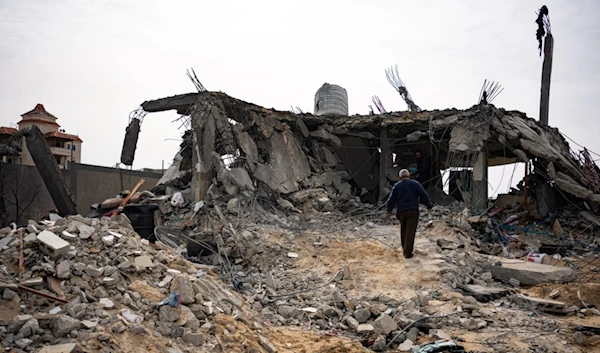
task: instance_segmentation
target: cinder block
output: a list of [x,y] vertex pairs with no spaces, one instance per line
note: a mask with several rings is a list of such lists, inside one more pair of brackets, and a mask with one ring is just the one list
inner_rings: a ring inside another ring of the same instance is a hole
[[68,252],[70,248],[70,243],[64,240],[58,236],[51,232],[47,231],[43,231],[38,234],[37,239],[39,243],[42,250],[51,257],[55,257]]

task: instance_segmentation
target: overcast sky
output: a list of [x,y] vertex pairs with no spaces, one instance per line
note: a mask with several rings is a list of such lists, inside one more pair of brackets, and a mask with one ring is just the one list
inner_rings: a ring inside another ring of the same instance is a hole
[[[386,81],[384,69],[398,63],[401,77],[416,103],[424,109],[467,108],[475,104],[484,79],[499,81],[506,89],[494,102],[497,106],[526,112],[528,116],[538,119],[542,60],[537,51],[535,12],[545,3],[549,9],[555,43],[549,122],[579,143],[600,153],[596,103],[599,95],[600,29],[600,0],[528,1],[373,0],[369,1],[315,0],[289,1],[262,0],[248,1],[151,1],[143,0],[113,1],[87,0],[21,1],[0,0],[0,126],[15,123],[37,103],[43,103],[68,133],[78,134],[83,140],[82,163],[110,166],[118,163],[129,113],[146,100],[195,91],[184,71],[192,66],[207,89],[223,91],[232,96],[267,107],[286,110],[296,106],[312,112],[314,93],[325,82],[338,84],[348,89],[350,113],[367,113],[372,95],[379,95],[387,110],[406,110],[406,105]],[[175,112],[148,115],[143,123],[134,168],[168,166],[179,146],[177,140],[183,132],[172,120],[178,117]],[[501,177],[496,167],[490,182],[496,185]],[[513,168],[507,168],[505,179],[509,178]]]

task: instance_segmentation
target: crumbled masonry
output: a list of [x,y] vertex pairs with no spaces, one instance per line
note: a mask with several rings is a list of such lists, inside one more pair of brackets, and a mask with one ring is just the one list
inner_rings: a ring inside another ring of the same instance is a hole
[[[557,130],[544,127],[520,114],[481,104],[465,111],[402,112],[368,116],[334,117],[279,112],[251,105],[217,92],[174,96],[141,104],[149,112],[172,109],[191,114],[190,127],[171,166],[151,192],[141,191],[119,216],[105,217],[123,201],[120,197],[104,201],[86,217],[49,215],[49,219],[33,220],[19,229],[0,228],[0,344],[9,352],[191,352],[319,352],[323,353],[396,352],[429,352],[445,343],[457,352],[589,352],[600,347],[598,267],[596,193]],[[490,164],[536,158],[539,165],[546,167],[554,189],[565,193],[564,204],[541,215],[538,193],[539,175],[528,180],[533,193],[524,195],[524,187],[485,203],[486,212],[475,211],[467,197],[473,191],[461,189],[464,203],[438,191],[432,212],[421,209],[413,259],[405,259],[400,248],[398,223],[386,218],[380,194],[392,185],[397,168],[411,162],[415,147],[430,146],[433,140],[438,148],[437,167],[474,166],[484,150]],[[383,161],[378,151],[381,137],[388,135],[389,153],[396,153],[398,166]]]

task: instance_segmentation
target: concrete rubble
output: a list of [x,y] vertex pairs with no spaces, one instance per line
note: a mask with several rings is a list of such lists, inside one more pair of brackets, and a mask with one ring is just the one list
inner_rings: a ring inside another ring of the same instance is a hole
[[[134,351],[133,347],[151,352],[320,352],[405,351],[441,340],[454,340],[470,352],[583,352],[600,342],[594,330],[576,331],[576,326],[592,327],[600,302],[591,289],[573,281],[581,278],[576,261],[545,265],[525,260],[534,247],[518,249],[517,241],[530,241],[522,232],[509,243],[497,242],[495,231],[518,226],[515,219],[496,224],[502,212],[523,211],[523,202],[507,201],[497,213],[471,214],[469,204],[436,194],[436,205],[429,213],[422,210],[413,259],[400,256],[397,223],[384,218],[379,195],[393,184],[399,166],[389,165],[382,180],[379,174],[380,158],[369,158],[377,149],[382,127],[414,145],[445,140],[441,168],[474,161],[485,146],[491,160],[500,158],[499,151],[512,150],[502,159],[539,158],[548,161],[557,188],[592,204],[599,194],[590,187],[559,133],[517,113],[480,105],[465,111],[401,112],[375,116],[330,117],[288,113],[262,108],[216,92],[171,97],[142,104],[148,112],[172,109],[190,113],[190,127],[170,168],[152,190],[131,207],[149,206],[155,229],[141,237],[145,226],[123,214],[107,217],[101,206],[93,217],[73,216],[30,222],[23,227],[23,268],[19,270],[19,236],[10,228],[0,230],[1,291],[0,342],[7,351],[20,352]],[[561,258],[592,258],[592,247],[556,249]],[[594,213],[572,214],[594,224]],[[559,218],[563,231],[572,227]],[[570,284],[584,291],[575,293]],[[400,155],[400,146],[390,147]]]

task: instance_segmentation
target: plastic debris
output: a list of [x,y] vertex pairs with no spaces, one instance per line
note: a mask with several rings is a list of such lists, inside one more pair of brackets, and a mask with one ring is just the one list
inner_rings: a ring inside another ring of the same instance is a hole
[[157,307],[160,307],[165,305],[169,305],[175,307],[176,307],[181,304],[181,300],[180,296],[178,292],[170,292],[172,293],[168,297],[157,303]]

